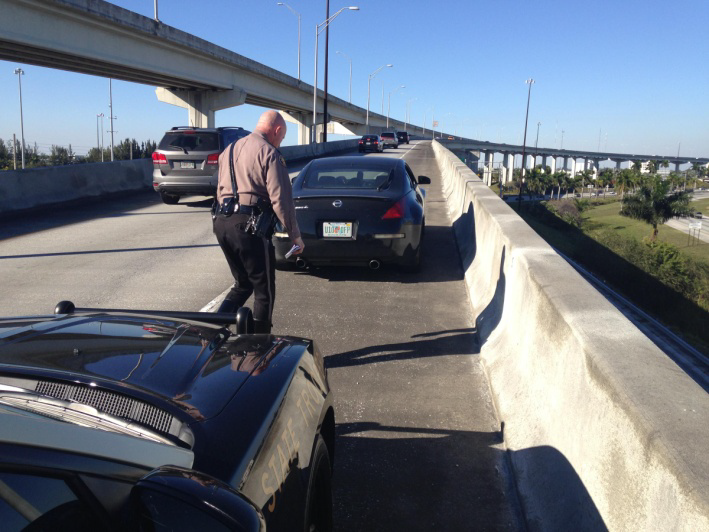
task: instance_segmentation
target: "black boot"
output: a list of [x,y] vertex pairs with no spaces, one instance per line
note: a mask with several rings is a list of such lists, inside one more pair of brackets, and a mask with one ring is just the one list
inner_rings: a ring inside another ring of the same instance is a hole
[[270,322],[263,320],[254,320],[254,334],[270,334],[272,325]]
[[217,311],[219,313],[235,313],[239,308],[233,300],[225,299],[221,304]]

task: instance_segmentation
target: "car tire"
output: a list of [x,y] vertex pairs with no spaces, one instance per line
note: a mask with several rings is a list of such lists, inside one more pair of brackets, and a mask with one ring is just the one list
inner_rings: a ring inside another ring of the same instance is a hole
[[319,433],[315,443],[310,466],[310,475],[306,500],[306,509],[304,527],[304,532],[329,532],[333,530],[332,484],[331,478],[332,474],[328,449],[322,437]]
[[180,196],[167,193],[163,192],[159,192],[162,200],[165,204],[172,205],[176,204],[179,202]]

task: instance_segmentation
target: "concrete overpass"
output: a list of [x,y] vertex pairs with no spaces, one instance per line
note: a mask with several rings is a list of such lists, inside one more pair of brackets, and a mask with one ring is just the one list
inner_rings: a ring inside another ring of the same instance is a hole
[[[525,158],[524,168],[533,168],[538,164],[550,168],[552,173],[559,169],[569,172],[573,178],[579,171],[592,170],[595,177],[598,173],[600,163],[609,160],[616,163],[616,168],[620,169],[623,162],[667,161],[674,166],[674,170],[679,172],[681,164],[696,163],[709,166],[709,158],[687,157],[679,157],[675,155],[649,155],[561,149],[528,146],[524,148]],[[483,181],[490,186],[495,154],[501,154],[500,173],[502,184],[512,181],[515,156],[522,156],[524,146],[457,138],[453,139],[443,138],[441,143],[457,154],[477,172],[482,161]]]
[[[0,0],[0,59],[14,61],[157,86],[156,94],[160,101],[186,108],[190,125],[197,127],[214,127],[214,111],[244,104],[250,104],[280,110],[288,120],[299,125],[299,144],[308,144],[313,120],[313,87],[274,69],[162,23],[106,2],[95,0]],[[380,132],[386,128],[387,117],[369,111],[369,129],[366,125],[366,110],[329,95],[328,110],[334,133],[361,135],[369,131]],[[318,90],[317,130],[322,133],[322,110],[323,91]],[[406,123],[389,119],[391,128],[404,130]]]

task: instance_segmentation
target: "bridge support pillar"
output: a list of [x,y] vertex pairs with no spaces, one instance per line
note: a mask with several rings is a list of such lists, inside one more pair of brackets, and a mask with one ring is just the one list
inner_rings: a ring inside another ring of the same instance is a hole
[[514,154],[510,153],[503,153],[503,165],[501,169],[501,180],[502,184],[506,184],[511,181],[512,181],[513,177],[514,159]]
[[278,112],[287,122],[299,125],[298,126],[297,143],[299,145],[305,145],[310,144],[312,125],[312,113],[280,111]]
[[237,106],[245,103],[246,92],[238,88],[227,91],[206,91],[175,89],[169,89],[160,86],[156,90],[156,95],[159,101],[188,109],[188,125],[192,127],[215,128],[215,111]]
[[494,161],[494,152],[490,151],[484,151],[485,160],[483,178],[484,183],[488,186],[491,186],[492,182],[492,168]]
[[550,171],[553,175],[556,171],[556,166],[557,162],[556,160],[556,156],[551,156],[549,160],[549,163]]
[[577,170],[576,171],[577,162],[575,158],[571,158],[569,162],[570,162],[570,168],[569,166],[570,175],[573,179],[576,176]]
[[681,163],[680,161],[676,161],[674,167],[674,171],[678,173],[680,172],[680,167]]

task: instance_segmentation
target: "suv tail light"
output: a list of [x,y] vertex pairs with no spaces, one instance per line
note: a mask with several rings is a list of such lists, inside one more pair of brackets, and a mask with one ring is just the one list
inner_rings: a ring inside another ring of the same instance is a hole
[[216,154],[209,154],[207,158],[206,164],[211,165],[216,165],[218,164],[219,154],[215,153]]
[[381,218],[382,219],[396,219],[403,218],[404,214],[405,206],[405,200],[406,199],[402,198],[398,201],[387,210]]
[[363,144],[363,140],[359,140],[359,144]]
[[157,152],[153,152],[152,155],[153,164],[157,165],[162,164],[168,164],[167,161],[165,154],[162,154]]

